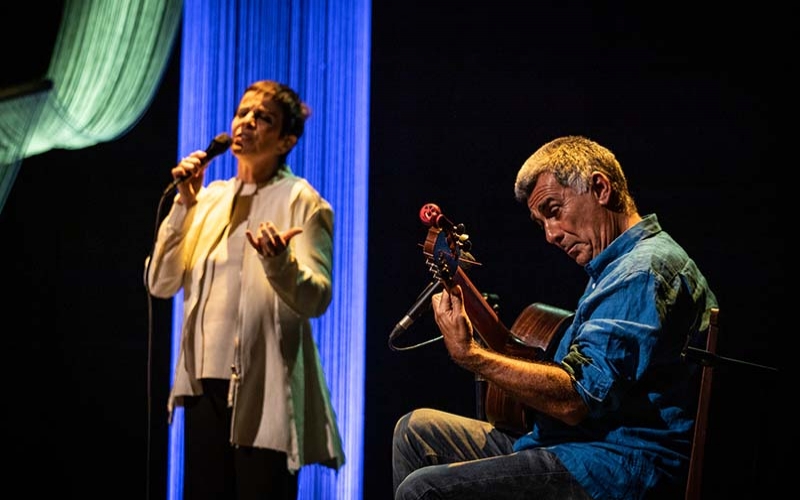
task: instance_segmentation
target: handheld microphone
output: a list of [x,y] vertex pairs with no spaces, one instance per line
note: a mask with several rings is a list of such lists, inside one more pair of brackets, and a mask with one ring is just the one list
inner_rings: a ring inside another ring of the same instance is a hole
[[416,301],[411,307],[406,314],[397,324],[394,328],[390,336],[392,339],[401,333],[405,332],[415,320],[419,318],[422,314],[431,304],[431,297],[440,290],[442,289],[443,285],[442,281],[437,279],[428,284],[418,297]]
[[[214,158],[229,149],[233,141],[233,139],[225,132],[219,134],[214,138],[206,149],[206,156],[201,163],[201,167],[204,166]],[[172,181],[169,186],[165,189],[163,194],[166,195],[178,186],[182,182],[190,178],[192,174],[186,174]]]

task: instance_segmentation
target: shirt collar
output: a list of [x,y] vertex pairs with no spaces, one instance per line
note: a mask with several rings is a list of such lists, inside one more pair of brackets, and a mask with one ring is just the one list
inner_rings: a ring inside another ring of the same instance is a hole
[[610,245],[583,267],[592,279],[596,280],[605,268],[609,264],[620,256],[627,253],[640,241],[650,237],[662,231],[662,229],[657,219],[656,214],[650,214],[645,216],[636,224],[629,228],[612,241]]

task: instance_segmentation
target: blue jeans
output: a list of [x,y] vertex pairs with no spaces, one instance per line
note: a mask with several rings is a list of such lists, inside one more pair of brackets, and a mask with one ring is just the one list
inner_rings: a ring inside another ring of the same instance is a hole
[[487,422],[430,409],[418,409],[407,414],[398,421],[394,430],[392,456],[394,500],[449,499],[493,500],[532,499],[592,500],[564,467],[555,455],[543,448],[514,452],[512,447],[516,438],[500,431]]

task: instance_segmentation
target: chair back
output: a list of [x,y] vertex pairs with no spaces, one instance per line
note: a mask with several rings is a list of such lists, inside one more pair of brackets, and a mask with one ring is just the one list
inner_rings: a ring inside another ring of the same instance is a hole
[[[702,479],[709,409],[711,396],[713,365],[703,363],[702,368],[699,397],[693,435],[688,477],[685,494],[685,500],[700,500],[702,492]],[[706,351],[713,356],[716,352],[716,347],[719,324],[719,308],[712,308],[710,318],[710,323],[707,334]]]

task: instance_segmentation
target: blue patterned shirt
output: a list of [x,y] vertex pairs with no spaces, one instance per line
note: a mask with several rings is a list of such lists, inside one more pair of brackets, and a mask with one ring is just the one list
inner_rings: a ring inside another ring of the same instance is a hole
[[576,427],[544,415],[537,415],[531,431],[516,441],[515,450],[519,451],[534,447],[546,447],[556,455],[592,497],[598,499],[637,499],[681,491],[685,484],[699,384],[699,365],[681,360],[681,352],[688,338],[693,346],[703,347],[710,309],[716,305],[716,298],[692,259],[661,227],[655,214],[651,214],[619,236],[608,247],[584,267],[590,279],[578,305],[573,323],[567,328],[552,358],[571,374],[574,386],[589,408],[589,416]]

